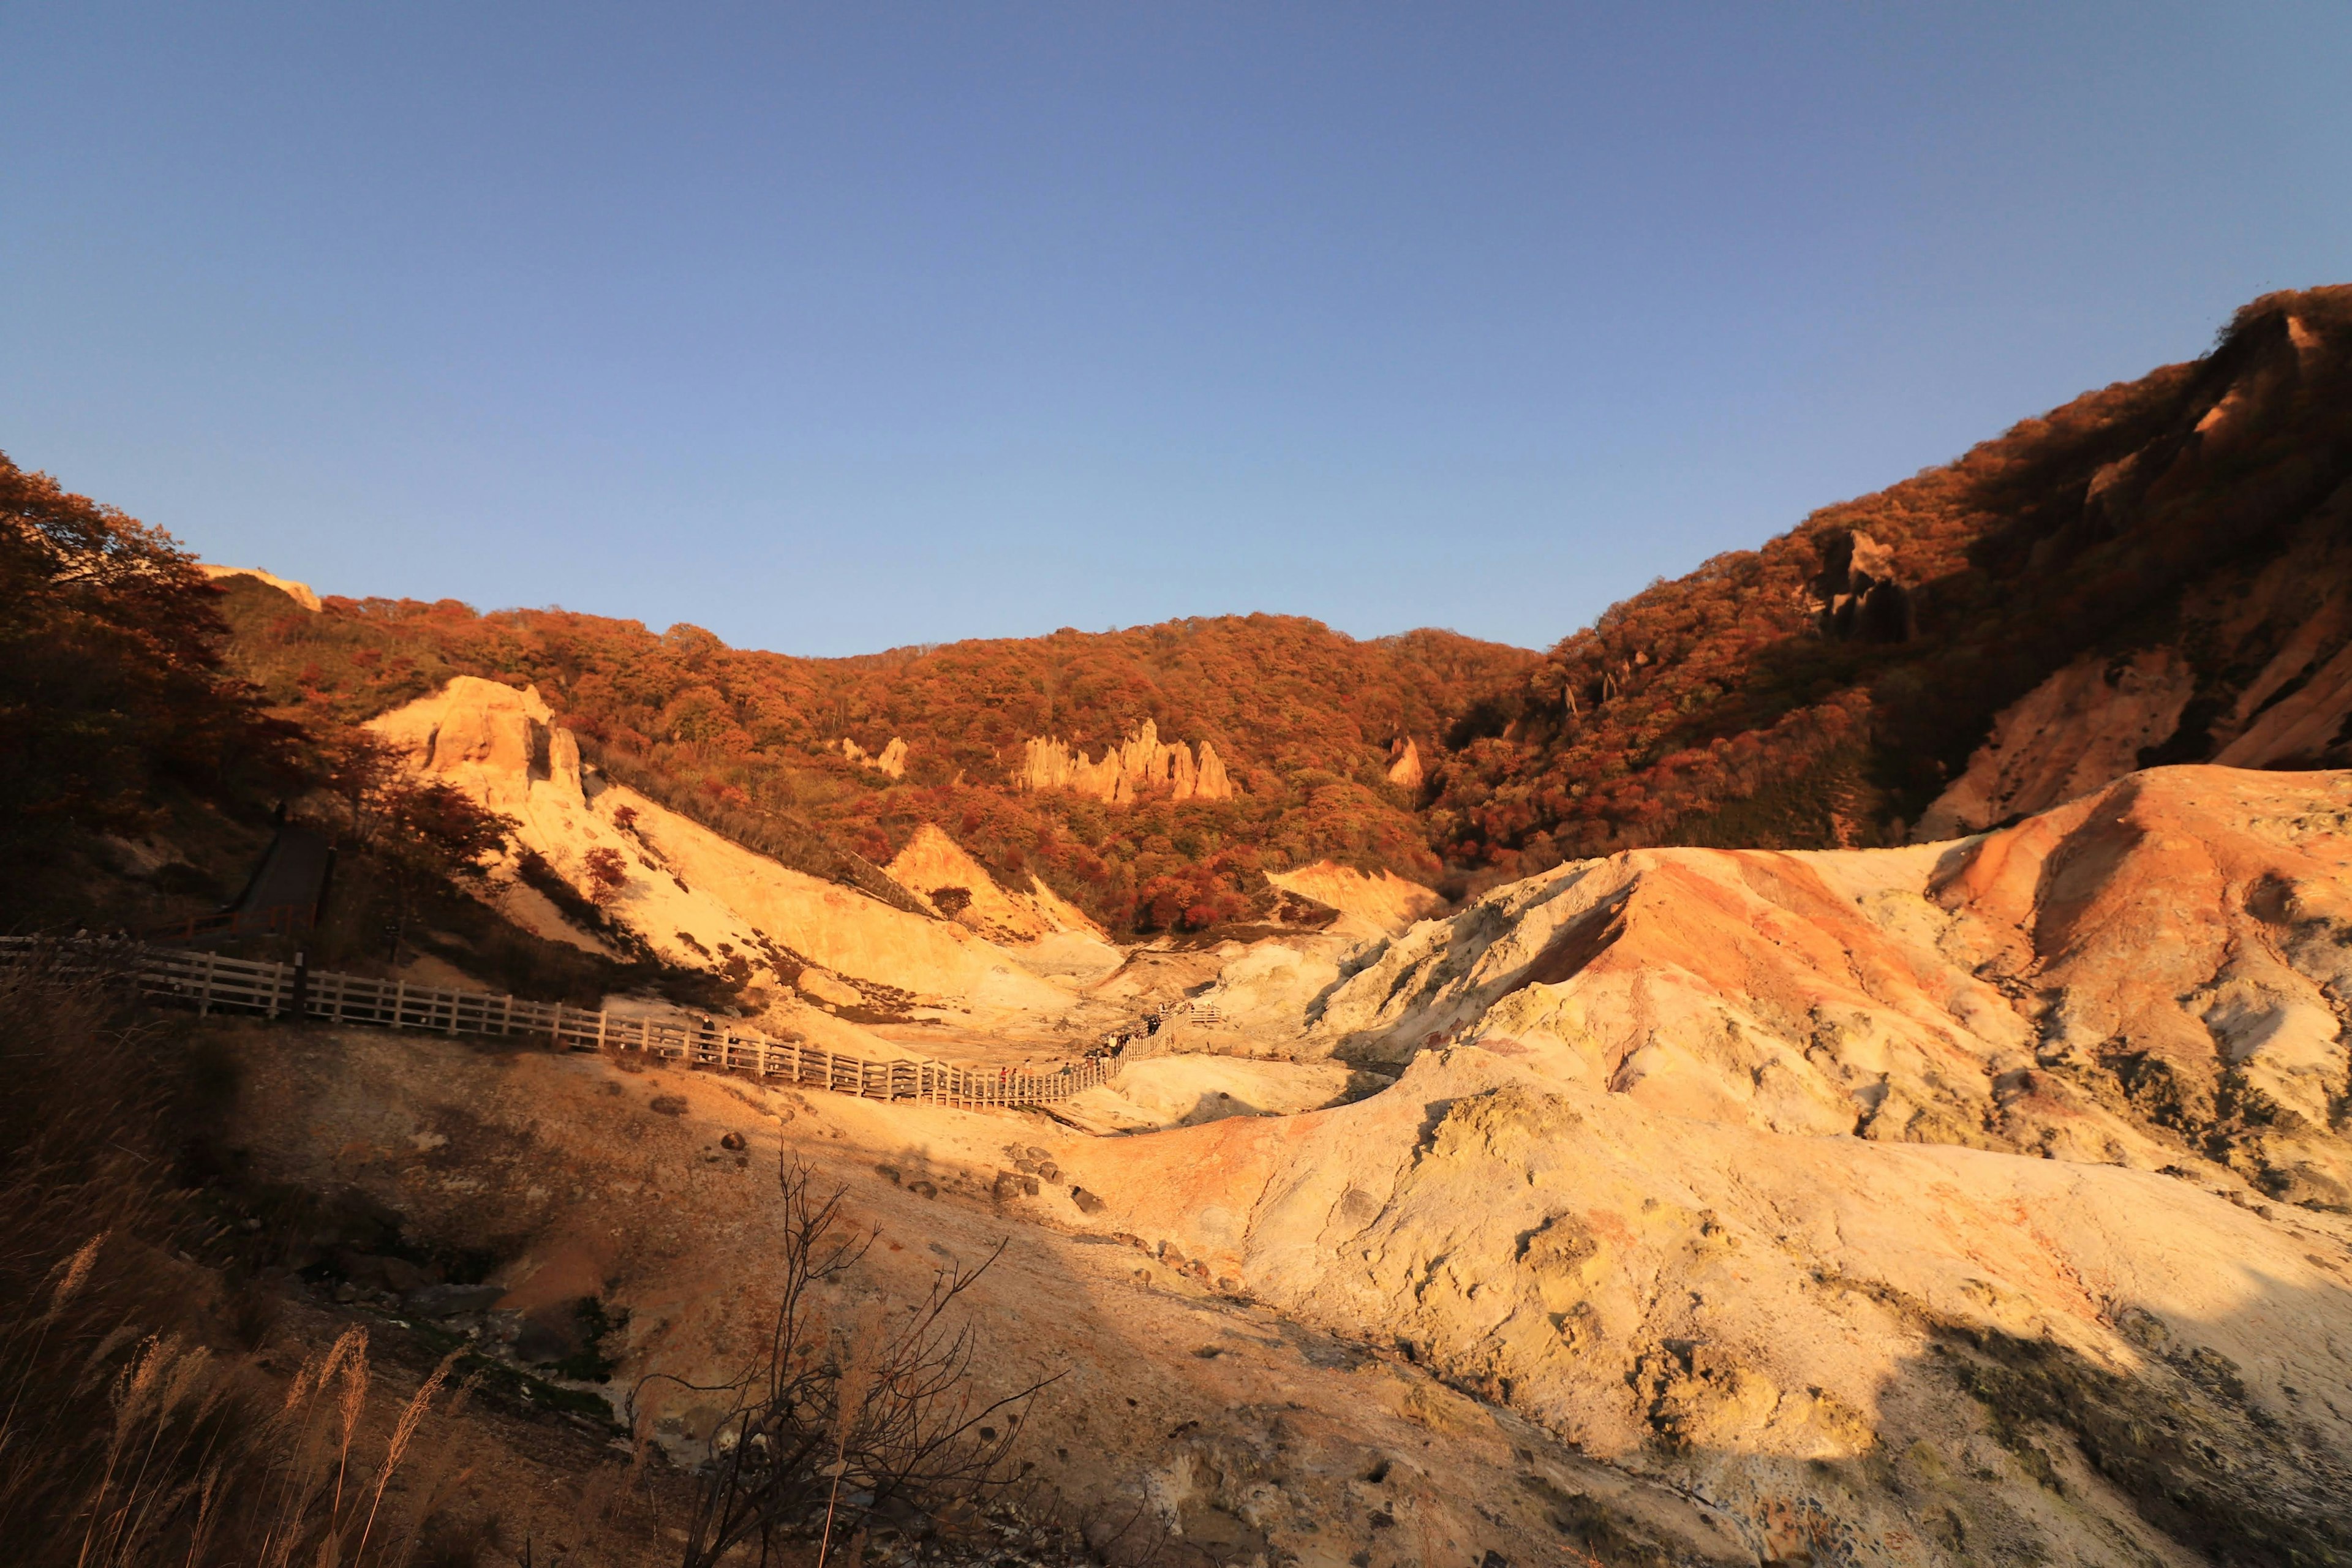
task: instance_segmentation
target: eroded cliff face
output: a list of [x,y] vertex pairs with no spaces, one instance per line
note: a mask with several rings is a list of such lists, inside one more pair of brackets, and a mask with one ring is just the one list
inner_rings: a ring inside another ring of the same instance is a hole
[[790,985],[806,963],[898,993],[1021,1009],[1065,1010],[1069,994],[1035,977],[1011,954],[961,925],[892,908],[856,890],[782,867],[614,783],[583,773],[576,743],[535,691],[461,676],[439,691],[383,716],[369,725],[420,772],[452,784],[488,808],[515,819],[517,841],[583,893],[591,885],[586,858],[601,848],[619,855],[626,877],[609,910],[669,962],[740,974],[769,973],[777,985]]
[[1407,737],[1392,749],[1393,754],[1386,771],[1388,781],[1408,791],[1417,791],[1423,784],[1426,774],[1416,740]]
[[1998,826],[2080,796],[2154,761],[2211,761],[2225,766],[2270,769],[2339,766],[2352,761],[2352,487],[2297,530],[2285,549],[2257,571],[2225,574],[2186,595],[2176,622],[2155,643],[2084,656],[1995,717],[1990,733],[1963,771],[1923,815],[1912,836],[1921,842]]
[[279,591],[305,609],[316,613],[321,610],[322,603],[316,592],[307,584],[284,578],[260,568],[227,566],[212,563],[199,563],[197,569],[208,578],[215,580],[232,577],[248,577]]
[[1025,741],[1015,787],[1030,791],[1066,788],[1118,805],[1131,804],[1140,791],[1166,788],[1174,800],[1231,798],[1235,790],[1224,765],[1210,742],[1202,742],[1197,760],[1192,748],[1182,741],[1161,742],[1154,721],[1147,718],[1137,731],[1094,761],[1057,738],[1037,737]]
[[2137,769],[2141,754],[2174,734],[2195,687],[2195,675],[2186,660],[2171,648],[2150,648],[2125,658],[2096,656],[2079,658],[1995,718],[1990,738],[1972,754],[1966,770],[1923,814],[1914,835],[1921,842],[1948,838],[2010,821],[2072,800]]

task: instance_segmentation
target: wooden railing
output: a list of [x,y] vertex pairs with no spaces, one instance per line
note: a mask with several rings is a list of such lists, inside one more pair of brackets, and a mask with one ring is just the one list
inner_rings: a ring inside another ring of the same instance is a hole
[[929,1058],[869,1058],[778,1039],[738,1023],[698,1016],[686,1022],[593,1011],[503,994],[429,986],[124,942],[58,942],[0,937],[0,963],[18,963],[46,952],[53,967],[68,973],[120,974],[149,999],[194,1007],[201,1015],[218,1010],[437,1033],[538,1037],[557,1047],[637,1051],[699,1068],[739,1072],[875,1099],[976,1107],[1048,1104],[1116,1079],[1124,1062],[1119,1051],[1073,1061],[1045,1072],[961,1067]]

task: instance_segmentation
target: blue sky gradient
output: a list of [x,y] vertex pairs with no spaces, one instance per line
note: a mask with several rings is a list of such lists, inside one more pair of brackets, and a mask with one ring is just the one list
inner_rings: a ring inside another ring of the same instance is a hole
[[1257,609],[1310,614],[1361,637],[1429,625],[1540,647],[1629,592],[1912,472],[2080,391],[2201,352],[2235,306],[2260,291],[2352,279],[2352,6],[2131,5],[1499,6],[177,6],[89,4],[0,7],[0,451],[176,532],[208,558],[265,566],[329,591],[542,605],[707,626],[734,643],[812,654]]

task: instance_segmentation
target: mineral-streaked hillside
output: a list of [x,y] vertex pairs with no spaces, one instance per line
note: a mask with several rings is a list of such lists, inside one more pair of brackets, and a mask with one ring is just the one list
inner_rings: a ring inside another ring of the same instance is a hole
[[1780,1131],[1958,1144],[2145,1168],[2229,1166],[2273,1195],[2352,1215],[2346,1016],[2352,1011],[2352,773],[2273,773],[2181,766],[2143,773],[1995,835],[1903,849],[1837,852],[1643,850],[1569,866],[1488,894],[1463,913],[1354,956],[1352,976],[1311,1004],[1304,1046],[1366,1059],[1404,1060],[1430,1043],[1489,1042],[1563,1079],[1583,1080],[1675,1114]]
[[[1458,915],[1365,941],[1319,986],[1268,984],[1274,941],[1233,956],[1216,996],[1256,988],[1247,1043],[1263,1057],[1344,1055],[1404,1066],[1394,1084],[1350,1104],[1268,1116],[1248,1103],[1330,1068],[1239,1062],[1183,1126],[1103,1138],[1032,1119],[835,1100],[695,1078],[683,1126],[642,1111],[679,1079],[352,1035],[331,1053],[256,1044],[246,1131],[268,1169],[306,1184],[351,1169],[373,1194],[452,1236],[495,1222],[523,1237],[497,1277],[521,1307],[592,1277],[635,1313],[627,1373],[712,1373],[742,1331],[739,1285],[754,1297],[772,1243],[749,1175],[709,1153],[724,1131],[819,1161],[896,1244],[968,1255],[1009,1234],[1008,1270],[982,1297],[992,1367],[1007,1377],[1068,1368],[1026,1439],[1042,1475],[1109,1511],[1139,1509],[1235,1561],[1612,1563],[2329,1563],[2352,1551],[2352,1217],[2344,1196],[2352,776],[2180,768],[2147,773],[2002,833],[1920,848],[1824,854],[1637,851],[1496,889]],[[700,1419],[687,1401],[664,1416],[683,1455]],[[1160,1057],[1139,1073],[1163,1087],[1197,1069]]]

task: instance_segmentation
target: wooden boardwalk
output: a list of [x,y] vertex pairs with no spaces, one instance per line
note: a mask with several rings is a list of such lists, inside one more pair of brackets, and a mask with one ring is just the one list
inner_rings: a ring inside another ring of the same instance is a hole
[[443,1034],[538,1038],[555,1048],[635,1051],[698,1068],[735,1072],[887,1101],[912,1100],[961,1107],[1011,1107],[1050,1104],[1117,1078],[1124,1063],[1121,1051],[1073,1061],[1049,1071],[975,1068],[919,1058],[869,1058],[777,1039],[735,1021],[697,1016],[684,1023],[534,1002],[505,994],[442,988],[119,941],[63,942],[0,937],[0,962],[16,963],[46,953],[52,964],[73,973],[120,974],[151,1000],[194,1007],[200,1014],[221,1011]]

